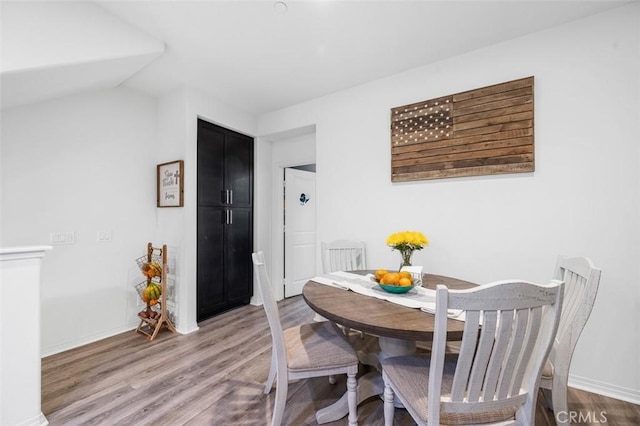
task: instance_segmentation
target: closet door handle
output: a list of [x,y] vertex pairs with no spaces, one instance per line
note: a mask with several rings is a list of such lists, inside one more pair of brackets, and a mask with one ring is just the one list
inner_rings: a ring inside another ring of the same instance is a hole
[[233,190],[228,190],[229,194],[229,199],[228,204],[233,204]]
[[229,220],[228,224],[231,225],[233,224],[233,212],[232,210],[228,210],[229,214]]

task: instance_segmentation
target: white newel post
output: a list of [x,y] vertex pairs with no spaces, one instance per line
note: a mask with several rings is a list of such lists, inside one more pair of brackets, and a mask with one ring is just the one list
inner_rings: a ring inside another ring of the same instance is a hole
[[48,246],[32,246],[34,247],[0,248],[0,425],[11,426],[47,425],[48,421],[41,411],[41,375],[40,306],[41,261],[46,251],[52,248]]

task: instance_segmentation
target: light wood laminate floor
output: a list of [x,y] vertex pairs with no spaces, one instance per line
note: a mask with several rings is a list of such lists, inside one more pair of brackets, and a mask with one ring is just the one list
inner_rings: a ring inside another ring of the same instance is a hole
[[[276,389],[267,396],[262,393],[270,362],[271,338],[263,307],[244,306],[201,323],[198,331],[188,335],[174,334],[163,329],[153,342],[132,331],[42,359],[42,410],[52,426],[63,425],[269,425]],[[334,402],[346,390],[345,377],[339,377],[336,385],[329,385],[327,378],[316,378],[290,383],[285,416],[285,425],[316,425],[315,411]],[[572,424],[602,424],[601,411],[610,425],[640,425],[640,406],[570,388],[569,405],[571,410],[582,413],[582,421]],[[284,327],[313,320],[314,313],[299,296],[279,302]],[[383,425],[383,405],[381,400],[374,397],[359,405],[359,425]],[[554,425],[553,414],[544,408],[539,400],[535,425]],[[415,424],[404,410],[396,410],[396,425],[410,425]],[[328,425],[347,425],[346,418]],[[589,415],[593,421],[584,422]]]

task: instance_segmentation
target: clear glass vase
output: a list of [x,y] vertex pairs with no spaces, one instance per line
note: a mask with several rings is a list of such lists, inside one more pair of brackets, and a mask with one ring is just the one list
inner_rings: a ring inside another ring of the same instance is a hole
[[400,270],[405,266],[412,266],[412,262],[413,250],[405,250],[400,252],[402,258],[400,266],[398,270]]

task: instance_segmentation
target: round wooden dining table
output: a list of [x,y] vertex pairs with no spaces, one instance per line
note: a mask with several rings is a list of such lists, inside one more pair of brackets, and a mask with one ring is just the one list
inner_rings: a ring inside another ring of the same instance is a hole
[[[387,357],[411,354],[416,352],[416,342],[432,340],[434,330],[435,316],[419,309],[410,308],[383,300],[315,282],[311,280],[304,285],[302,293],[304,300],[315,312],[329,320],[350,329],[358,330],[370,335],[378,337],[380,351],[376,353],[359,353],[361,362],[379,368],[379,360]],[[358,403],[374,395],[381,395],[383,391],[383,384],[380,372],[376,371],[365,374],[358,379]],[[467,289],[477,285],[473,283],[441,275],[423,274],[423,287],[435,290],[437,285],[444,285],[451,289]],[[338,420],[348,413],[346,395],[334,404],[318,411],[316,417],[320,424]],[[447,340],[456,341],[461,340],[464,325],[463,321],[448,319]],[[371,273],[374,271],[350,271],[361,274]]]

